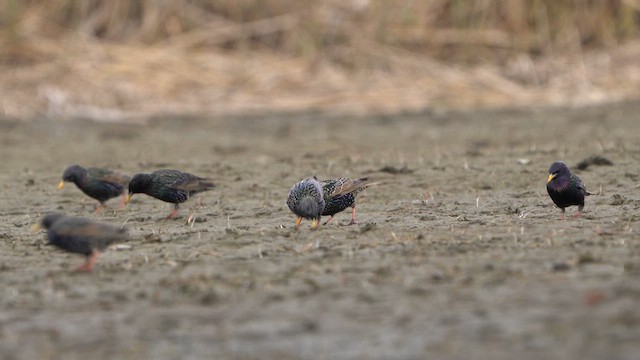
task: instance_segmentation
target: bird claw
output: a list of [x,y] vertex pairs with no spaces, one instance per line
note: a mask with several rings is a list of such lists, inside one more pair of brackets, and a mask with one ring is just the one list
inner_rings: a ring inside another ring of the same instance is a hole
[[77,268],[76,267],[75,272],[88,272],[86,273],[92,272],[92,266],[90,266],[89,262],[85,262]]

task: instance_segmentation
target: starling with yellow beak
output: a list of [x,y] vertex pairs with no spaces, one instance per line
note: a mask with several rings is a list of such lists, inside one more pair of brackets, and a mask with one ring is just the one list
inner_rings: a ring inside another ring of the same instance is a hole
[[573,217],[576,218],[580,215],[584,207],[585,196],[592,195],[586,189],[586,187],[579,177],[571,173],[567,165],[563,162],[555,162],[550,166],[547,182],[547,190],[549,195],[553,201],[562,211],[562,220],[564,220],[565,208],[569,206],[579,206]]
[[83,192],[90,197],[99,201],[99,205],[95,211],[98,212],[103,209],[107,200],[122,195],[123,197],[122,205],[124,205],[124,191],[131,177],[118,171],[102,168],[84,168],[78,165],[72,165],[67,168],[63,174],[62,179],[58,185],[58,189],[62,189],[66,182],[72,182]]

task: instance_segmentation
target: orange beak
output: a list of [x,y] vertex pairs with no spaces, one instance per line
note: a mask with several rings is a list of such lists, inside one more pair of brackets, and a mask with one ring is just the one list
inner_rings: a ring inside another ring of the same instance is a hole
[[42,227],[40,223],[38,223],[34,224],[31,228],[31,231],[35,233],[36,232],[42,229]]
[[58,190],[61,190],[64,186],[65,184],[63,180],[59,182],[58,186]]

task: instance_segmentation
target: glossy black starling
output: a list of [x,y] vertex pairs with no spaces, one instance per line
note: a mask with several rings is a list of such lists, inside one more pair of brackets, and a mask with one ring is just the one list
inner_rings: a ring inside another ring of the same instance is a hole
[[75,271],[92,271],[94,265],[100,253],[105,250],[108,246],[114,242],[123,240],[127,238],[127,234],[126,229],[111,225],[92,221],[88,219],[68,216],[58,213],[52,213],[44,217],[39,224],[34,225],[34,231],[42,228],[46,229],[49,243],[69,252],[81,254],[86,256],[86,261]]
[[326,224],[333,219],[334,215],[350,207],[352,208],[352,218],[349,225],[355,224],[356,205],[355,203],[358,193],[362,191],[374,183],[369,183],[367,178],[353,179],[344,177],[340,178],[321,181],[323,192],[323,197],[325,201],[325,206],[322,213],[323,216],[331,216],[324,224]]
[[87,195],[99,201],[100,205],[96,209],[96,213],[105,207],[105,201],[123,194],[123,205],[124,203],[124,190],[130,180],[129,176],[120,172],[108,169],[100,168],[84,168],[78,165],[72,165],[67,168],[63,174],[62,179],[58,185],[58,189],[62,189],[67,181],[75,183],[77,187]]
[[586,189],[584,184],[579,177],[571,173],[567,165],[563,162],[556,162],[551,165],[547,182],[547,190],[552,200],[562,211],[562,220],[564,220],[565,208],[569,206],[577,205],[578,209],[574,216],[574,218],[580,215],[584,205],[585,196],[592,195]]
[[187,173],[176,170],[159,170],[149,174],[136,174],[131,180],[129,184],[129,193],[126,203],[130,201],[134,193],[143,193],[163,201],[174,204],[174,210],[166,218],[171,218],[177,214],[179,207],[179,203],[185,202],[192,196],[198,193],[212,189],[216,186],[206,179]]
[[325,204],[325,200],[323,198],[322,186],[316,177],[304,179],[293,186],[289,192],[287,200],[287,204],[290,210],[297,216],[296,221],[296,228],[299,226],[303,218],[308,219],[312,221],[312,228],[316,228],[319,224]]

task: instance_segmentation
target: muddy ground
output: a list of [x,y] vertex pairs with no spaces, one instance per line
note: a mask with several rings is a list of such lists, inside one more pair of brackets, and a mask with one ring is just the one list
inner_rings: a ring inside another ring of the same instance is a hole
[[[1,154],[0,253],[0,349],[4,359],[154,358],[317,359],[636,359],[640,350],[640,224],[638,188],[640,184],[640,103],[576,109],[554,109],[424,113],[362,118],[346,118],[309,114],[217,119],[153,119],[148,126],[38,120],[30,122],[0,121]],[[60,191],[55,188],[66,166],[75,163],[110,167],[132,173],[172,167],[211,178],[219,187],[188,202],[176,220],[162,220],[172,206],[138,194],[126,209],[119,210],[115,199],[103,213],[93,214],[95,203],[71,184]],[[312,177],[367,176],[383,183],[359,196],[357,225],[346,226],[350,218],[348,210],[315,232],[306,221],[297,232],[285,201],[289,188],[303,177]],[[31,233],[30,226],[51,210],[128,226],[132,239],[102,254],[92,275],[72,272],[84,259],[47,246],[44,233]],[[592,166],[578,173],[595,196],[589,197],[582,217],[562,222],[545,189],[548,165],[561,158],[572,165],[594,154],[613,160],[615,166]],[[187,215],[195,213],[196,222],[187,225]]]

